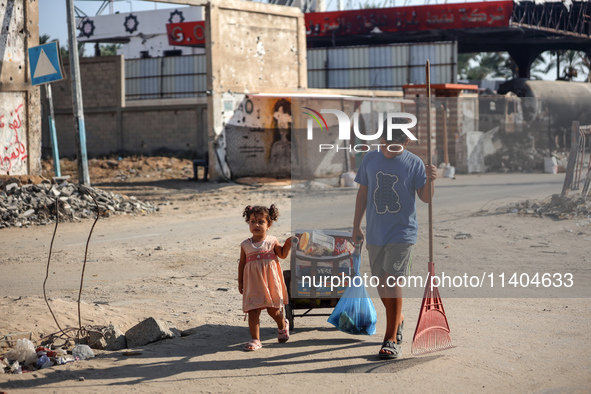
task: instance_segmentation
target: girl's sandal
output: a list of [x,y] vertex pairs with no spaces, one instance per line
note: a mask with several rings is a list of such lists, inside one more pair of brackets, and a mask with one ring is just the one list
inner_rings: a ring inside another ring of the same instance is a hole
[[247,351],[254,351],[259,349],[262,348],[262,345],[260,341],[256,339],[252,339],[246,344],[244,350]]
[[280,343],[284,343],[288,341],[289,337],[289,324],[288,320],[285,320],[285,329],[283,330],[278,329],[278,342]]

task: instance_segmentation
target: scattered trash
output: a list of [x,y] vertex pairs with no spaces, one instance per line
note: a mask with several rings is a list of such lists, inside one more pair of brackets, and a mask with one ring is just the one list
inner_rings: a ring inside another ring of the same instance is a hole
[[459,233],[455,235],[454,238],[455,239],[461,240],[462,239],[472,238],[471,234],[467,233]]
[[544,158],[544,172],[547,173],[557,174],[558,172],[558,163],[556,158],[554,157],[550,157],[548,158]]
[[123,356],[137,356],[142,354],[142,352],[140,351],[127,351],[122,353]]
[[346,172],[342,174],[341,173],[340,182],[340,186],[343,187],[356,187],[356,184],[354,180],[356,175],[356,173],[349,171],[351,172]]
[[455,177],[455,167],[450,165],[449,163],[442,163],[439,167],[443,169],[443,178],[450,178],[454,179]]
[[[19,374],[47,368],[86,358],[89,358],[89,354],[94,355],[88,346],[84,345],[77,345],[74,349],[78,354],[78,356],[73,355],[69,355],[67,351],[61,348],[54,348],[42,346],[35,348],[32,341],[23,338],[18,340],[13,348],[6,353],[2,359],[0,356],[0,374],[6,373]],[[81,352],[78,347],[82,349],[87,348]]]
[[56,365],[62,365],[71,362],[75,361],[75,358],[72,356],[65,356],[61,357],[58,357],[55,359],[56,363]]
[[37,369],[41,369],[45,368],[50,367],[53,365],[51,360],[50,359],[46,354],[42,354],[36,361],[35,364],[37,368]]
[[578,194],[570,195],[553,194],[549,201],[540,202],[533,200],[527,200],[515,203],[505,207],[497,209],[497,212],[515,213],[521,215],[544,217],[549,217],[557,219],[574,219],[591,218],[591,200],[587,200]]
[[[14,332],[0,337],[0,355],[3,348],[12,348],[16,343],[18,339],[25,339],[32,340],[32,332]],[[19,297],[16,301],[22,299]]]
[[6,355],[6,358],[9,360],[16,361],[22,363],[24,362],[26,366],[27,365],[34,363],[37,357],[34,346],[33,342],[27,339],[19,339],[16,344],[14,348],[9,351]]
[[91,348],[87,345],[76,345],[72,351],[72,356],[79,359],[84,360],[95,357],[94,356],[94,354]]

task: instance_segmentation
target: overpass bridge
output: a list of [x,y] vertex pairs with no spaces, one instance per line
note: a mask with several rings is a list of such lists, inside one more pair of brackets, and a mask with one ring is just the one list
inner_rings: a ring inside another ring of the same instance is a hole
[[519,78],[530,78],[530,66],[538,55],[549,50],[576,50],[585,52],[591,57],[591,2],[583,1],[537,3],[533,1],[495,1],[370,9],[309,13],[305,14],[308,48],[418,42],[457,41],[459,53],[507,51],[519,68]]

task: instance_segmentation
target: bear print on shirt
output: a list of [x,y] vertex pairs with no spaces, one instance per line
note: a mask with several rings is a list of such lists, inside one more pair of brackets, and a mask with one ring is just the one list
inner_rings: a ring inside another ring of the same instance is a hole
[[400,211],[401,207],[399,202],[400,198],[394,188],[399,179],[396,175],[388,174],[380,171],[376,174],[377,182],[377,186],[374,192],[374,202],[377,214],[396,213]]

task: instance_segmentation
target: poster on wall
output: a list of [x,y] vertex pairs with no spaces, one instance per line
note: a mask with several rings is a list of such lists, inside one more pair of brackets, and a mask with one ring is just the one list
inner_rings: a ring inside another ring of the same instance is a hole
[[225,129],[228,155],[227,159],[233,178],[249,176],[262,177],[287,178],[291,177],[291,162],[292,154],[291,131],[292,115],[290,98],[264,97],[243,97],[235,107],[234,98],[225,100],[224,107],[227,113],[233,111],[227,121]]

